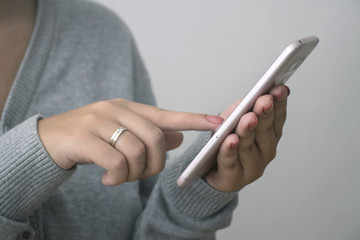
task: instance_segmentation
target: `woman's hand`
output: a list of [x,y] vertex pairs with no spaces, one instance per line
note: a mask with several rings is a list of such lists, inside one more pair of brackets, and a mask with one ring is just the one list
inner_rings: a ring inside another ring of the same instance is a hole
[[[219,150],[217,157],[217,167],[204,178],[211,186],[221,191],[228,192],[240,190],[243,187],[261,177],[267,165],[275,158],[277,145],[282,134],[282,130],[286,117],[287,96],[289,95],[290,91],[288,87],[282,85],[274,87],[270,90],[269,94],[262,96],[257,100],[254,106],[253,111],[246,114],[241,118],[234,133],[226,137]],[[227,108],[221,116],[227,118],[240,101]]]
[[[40,120],[38,124],[39,135],[45,147],[54,161],[63,169],[68,169],[77,164],[92,163],[106,169],[101,181],[106,185],[117,185],[127,181],[132,181],[158,174],[164,168],[166,155],[166,151],[177,147],[181,144],[183,137],[179,130],[211,130],[217,127],[224,120],[220,117],[202,114],[175,112],[159,109],[152,106],[136,103],[121,99],[97,102],[81,108]],[[109,144],[113,134],[120,126],[128,129],[121,134],[113,147]]]

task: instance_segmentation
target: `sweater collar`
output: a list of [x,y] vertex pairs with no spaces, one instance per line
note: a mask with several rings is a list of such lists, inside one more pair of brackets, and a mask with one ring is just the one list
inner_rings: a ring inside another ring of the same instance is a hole
[[25,120],[26,113],[31,103],[46,64],[51,47],[55,26],[56,16],[55,5],[55,1],[51,0],[38,0],[37,13],[36,21],[33,33],[26,52],[18,71],[3,110],[0,123],[0,130],[1,134],[7,131]]

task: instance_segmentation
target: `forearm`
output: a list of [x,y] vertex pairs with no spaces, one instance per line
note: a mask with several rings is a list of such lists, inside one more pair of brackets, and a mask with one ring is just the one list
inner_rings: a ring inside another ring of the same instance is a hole
[[73,171],[65,171],[59,168],[52,160],[43,146],[37,134],[37,121],[40,116],[34,116],[4,134],[0,138],[0,213],[1,219],[0,224],[2,229],[7,230],[16,229],[16,225],[25,223],[28,216],[49,196],[53,189],[63,182],[70,176]]

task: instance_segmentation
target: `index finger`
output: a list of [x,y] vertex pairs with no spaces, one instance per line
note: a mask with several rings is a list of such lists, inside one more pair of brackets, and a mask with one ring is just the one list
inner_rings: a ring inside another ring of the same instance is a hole
[[164,131],[171,131],[194,130],[212,130],[216,128],[220,124],[223,122],[223,118],[218,116],[198,113],[183,112],[166,110],[155,107],[154,106],[131,102],[128,102],[127,107],[132,111],[144,117],[150,121],[159,128]]

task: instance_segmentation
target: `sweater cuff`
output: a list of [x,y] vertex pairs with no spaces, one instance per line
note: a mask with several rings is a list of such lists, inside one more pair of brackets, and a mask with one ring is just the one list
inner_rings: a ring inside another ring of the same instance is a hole
[[62,183],[74,172],[75,168],[68,170],[63,170],[53,161],[44,147],[38,135],[37,128],[37,122],[41,117],[37,115],[27,120],[3,135],[0,140],[0,147],[1,151],[0,156],[0,199],[0,215],[9,219],[20,221],[24,220],[45,200],[56,187]]
[[233,200],[236,202],[235,196],[237,196],[237,192],[232,192],[228,193],[217,190],[212,187],[202,179],[197,180],[183,189],[179,188],[175,182],[182,172],[195,157],[197,154],[211,137],[211,132],[204,132],[206,133],[201,133],[197,141],[176,161],[169,164],[165,172],[162,176],[163,191],[165,191],[164,195],[170,197],[170,204],[176,209],[182,213],[191,217],[200,218],[204,218],[213,215]]

